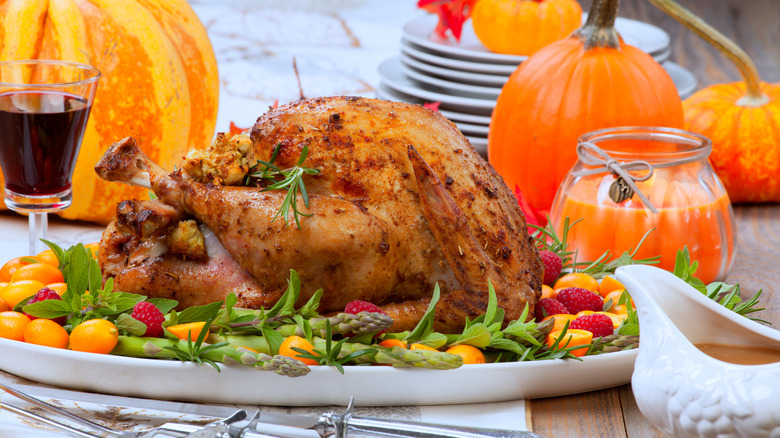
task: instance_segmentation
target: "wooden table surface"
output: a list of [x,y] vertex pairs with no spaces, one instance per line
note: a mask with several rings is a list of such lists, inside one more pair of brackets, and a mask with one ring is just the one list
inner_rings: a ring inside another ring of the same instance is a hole
[[[570,396],[531,400],[530,406],[534,432],[547,437],[660,437],[667,436],[651,425],[638,410],[630,384],[625,386]],[[735,205],[737,223],[737,256],[727,282],[740,284],[746,295],[751,295],[759,289],[763,290],[760,301],[765,309],[757,315],[780,328],[780,204]],[[780,52],[777,48],[780,32],[777,19],[780,15],[780,0],[676,0],[681,4],[697,14],[743,48],[756,64],[763,82],[780,83]],[[650,22],[670,33],[672,50],[670,60],[693,72],[699,83],[699,89],[713,84],[741,80],[738,71],[726,58],[676,21],[663,13],[646,0],[622,0],[618,16]],[[582,0],[583,9],[587,10],[591,0]]]

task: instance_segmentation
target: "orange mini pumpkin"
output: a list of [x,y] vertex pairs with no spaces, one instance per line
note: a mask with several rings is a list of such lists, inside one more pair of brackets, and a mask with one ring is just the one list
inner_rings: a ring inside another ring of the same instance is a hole
[[479,0],[474,7],[471,18],[475,33],[480,41],[490,50],[497,53],[520,55],[530,55],[546,45],[568,36],[582,24],[582,9],[577,0]]
[[532,208],[546,214],[549,210],[559,185],[575,162],[577,140],[580,135],[598,129],[620,126],[659,126],[683,128],[682,101],[670,76],[650,55],[620,41],[614,26],[619,0],[594,0],[586,23],[570,37],[542,48],[519,66],[502,89],[493,112],[488,138],[488,160],[502,176],[509,187],[519,191]]
[[721,51],[735,63],[745,81],[710,86],[697,92],[683,102],[686,129],[705,135],[712,140],[711,164],[723,183],[732,202],[767,202],[780,201],[780,146],[780,85],[761,82],[755,65],[742,49],[688,10],[669,0],[650,0],[657,6],[701,36]]
[[190,147],[203,147],[211,141],[216,123],[219,86],[216,59],[205,29],[186,0],[7,0],[0,3],[0,60],[29,59],[57,59],[85,63],[97,67],[102,74],[84,137],[73,179],[73,205],[61,213],[62,217],[106,223],[114,214],[117,201],[147,197],[145,190],[101,181],[92,168],[110,144],[127,136],[134,136],[149,157],[170,169]]

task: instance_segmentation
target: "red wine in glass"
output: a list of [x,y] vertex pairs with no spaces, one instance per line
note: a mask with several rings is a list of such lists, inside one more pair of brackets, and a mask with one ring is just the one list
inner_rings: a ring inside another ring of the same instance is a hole
[[[63,197],[62,202],[70,203],[71,180],[90,108],[87,99],[72,94],[59,91],[42,91],[36,90],[0,93],[0,157],[7,191],[31,197]],[[68,206],[54,205],[54,209]]]
[[34,59],[22,60],[0,61],[0,164],[4,176],[5,204],[9,209],[27,215],[29,230],[28,234],[30,255],[37,254],[47,231],[47,213],[66,209],[72,202],[71,182],[78,154],[92,103],[95,97],[100,71],[96,68],[86,64],[59,60]]

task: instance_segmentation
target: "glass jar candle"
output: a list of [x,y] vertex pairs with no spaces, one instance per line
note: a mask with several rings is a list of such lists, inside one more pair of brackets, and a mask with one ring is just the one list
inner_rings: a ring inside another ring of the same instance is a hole
[[660,256],[660,267],[672,272],[677,252],[687,245],[692,261],[698,261],[699,266],[695,276],[707,283],[726,278],[735,256],[735,231],[733,210],[724,187],[708,162],[712,142],[704,136],[678,129],[655,127],[619,127],[590,132],[580,137],[577,146],[579,159],[559,187],[551,211],[551,220],[557,232],[562,234],[565,218],[569,218],[570,224],[581,219],[568,232],[569,250],[577,250],[577,262],[597,260],[607,250],[613,259],[628,251],[636,250],[643,236],[652,230],[636,252],[634,259]]

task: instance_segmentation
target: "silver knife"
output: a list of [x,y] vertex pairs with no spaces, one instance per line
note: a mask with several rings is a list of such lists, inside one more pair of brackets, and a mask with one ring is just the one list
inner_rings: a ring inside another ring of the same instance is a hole
[[194,438],[213,436],[236,438],[298,437],[311,436],[313,431],[322,438],[346,438],[355,434],[416,438],[540,438],[539,435],[526,431],[465,427],[363,417],[353,415],[354,405],[351,398],[345,413],[328,412],[318,417],[264,412],[255,414],[246,426],[241,427],[227,422],[211,423],[210,434],[204,434],[205,431],[199,430],[187,436]]

